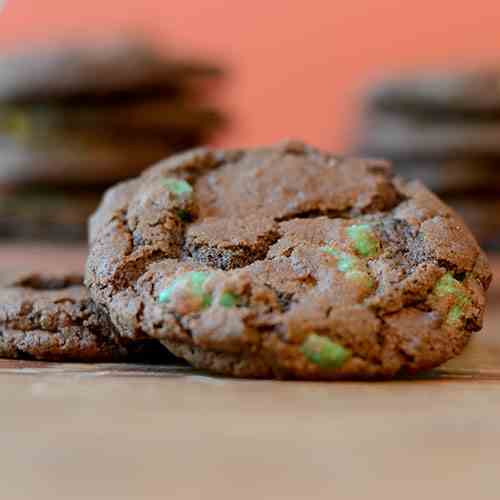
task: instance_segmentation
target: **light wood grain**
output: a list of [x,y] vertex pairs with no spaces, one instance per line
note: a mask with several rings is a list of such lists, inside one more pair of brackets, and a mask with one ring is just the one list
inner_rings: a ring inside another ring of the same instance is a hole
[[[9,500],[40,499],[212,499],[391,499],[450,498],[456,500],[497,499],[500,443],[500,287],[496,284],[491,295],[492,302],[483,333],[476,335],[466,353],[443,368],[417,380],[368,383],[313,383],[233,380],[207,376],[184,367],[148,367],[132,365],[74,365],[0,361],[1,451],[0,456],[1,497]],[[57,259],[45,248],[42,261],[26,259],[25,263],[61,271],[61,261],[74,271],[84,259],[84,250],[73,250]],[[497,259],[494,269],[500,277],[500,265]]]
[[2,418],[0,465],[3,479],[3,499],[60,499],[114,498],[129,499],[272,498],[287,499],[376,498],[431,498],[478,499],[497,498],[500,394],[498,382],[436,381],[334,384],[236,381],[186,374],[126,378],[81,372],[68,374],[0,375]]

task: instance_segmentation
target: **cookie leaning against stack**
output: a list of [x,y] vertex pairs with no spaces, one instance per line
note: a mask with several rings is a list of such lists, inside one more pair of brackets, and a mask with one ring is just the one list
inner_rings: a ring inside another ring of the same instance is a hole
[[138,174],[148,165],[165,157],[175,151],[197,145],[207,140],[222,123],[220,113],[205,107],[201,85],[219,75],[219,69],[203,62],[189,61],[162,55],[142,42],[119,39],[93,45],[71,45],[40,47],[30,52],[1,56],[0,64],[0,236],[11,236],[56,239],[85,239],[86,219],[94,209],[102,192],[113,183]]
[[0,280],[0,357],[46,361],[108,362],[128,361],[157,362],[173,359],[157,341],[131,342],[117,335],[109,320],[95,307],[82,283],[82,276],[52,276],[24,273],[16,273],[11,276],[3,276]]
[[[499,248],[500,219],[493,207],[500,197],[500,72],[496,70],[480,70],[465,72],[438,72],[403,78],[389,79],[373,87],[364,97],[364,114],[355,149],[358,154],[388,158],[394,161],[397,172],[408,178],[417,177],[427,184],[462,214],[480,240],[489,248]],[[478,205],[471,202],[479,199],[483,202]]]
[[321,379],[368,377],[390,377],[400,373],[413,373],[435,367],[461,352],[473,331],[481,329],[486,293],[491,276],[485,256],[460,218],[421,184],[394,178],[387,162],[342,158],[292,142],[265,149],[227,151],[200,149],[175,156],[149,169],[141,177],[118,185],[108,191],[90,224],[90,249],[85,280],[93,299],[110,317],[119,334],[128,339],[155,338],[196,367],[234,376]]

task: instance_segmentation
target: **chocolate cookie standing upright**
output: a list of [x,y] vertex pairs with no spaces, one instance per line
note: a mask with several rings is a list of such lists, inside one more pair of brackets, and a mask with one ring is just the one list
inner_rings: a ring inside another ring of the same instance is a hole
[[[221,114],[204,103],[208,96],[202,89],[205,82],[221,75],[218,68],[204,62],[179,59],[171,55],[164,55],[142,42],[122,39],[84,45],[67,44],[35,48],[31,51],[0,56],[0,237],[27,237],[51,239],[84,239],[87,218],[95,207],[95,203],[88,209],[90,199],[99,197],[105,189],[114,183],[138,174],[147,166],[174,152],[206,142],[223,123]],[[68,192],[75,195],[66,208],[69,217],[49,198],[42,197],[50,192],[56,192],[57,201],[68,198]],[[41,200],[44,224],[30,209],[34,189]],[[16,198],[15,207],[10,204],[13,194]]]
[[265,149],[227,151],[200,149],[173,157],[151,168],[138,178],[110,189],[90,223],[90,253],[87,264],[86,285],[97,304],[108,312],[112,322],[123,337],[134,339],[153,337],[198,368],[235,376],[322,379],[391,376],[431,369],[461,352],[473,332],[481,328],[485,296],[491,277],[486,258],[459,217],[419,183],[409,183],[393,177],[387,162],[338,157],[295,142]]
[[82,277],[73,275],[63,276],[46,276],[34,274],[16,273],[12,276],[0,278],[0,357],[9,358],[48,361],[112,362],[123,361],[163,361],[172,359],[166,350],[156,341],[132,343],[117,335],[109,320],[95,307],[82,283]]
[[[394,161],[397,172],[408,178],[418,178],[427,183],[455,208],[461,211],[475,234],[488,249],[500,248],[500,238],[495,238],[494,234],[500,232],[500,219],[492,208],[500,196],[499,166],[500,162],[500,71],[493,69],[483,69],[474,71],[436,72],[386,80],[368,90],[363,101],[363,111],[361,127],[356,135],[354,149],[357,154],[388,158]],[[487,226],[493,229],[492,234],[485,232],[486,225],[481,221],[488,221]],[[489,202],[476,205],[470,202],[481,199]],[[478,220],[479,209],[483,213]]]

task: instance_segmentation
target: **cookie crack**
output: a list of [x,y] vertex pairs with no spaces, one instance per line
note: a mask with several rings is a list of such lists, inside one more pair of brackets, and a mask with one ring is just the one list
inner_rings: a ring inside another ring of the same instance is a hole
[[353,215],[352,210],[353,207],[348,207],[350,208],[345,210],[323,209],[319,209],[299,210],[295,212],[290,213],[280,217],[275,217],[274,220],[279,223],[289,221],[295,219],[313,219],[321,217],[326,217],[332,219],[351,219]]
[[258,235],[255,243],[230,244],[226,244],[218,246],[211,246],[202,242],[190,241],[185,241],[181,255],[181,261],[192,259],[201,264],[214,268],[223,270],[240,269],[245,268],[257,262],[265,260],[270,249],[281,237],[281,233],[276,229],[273,230],[263,235]]

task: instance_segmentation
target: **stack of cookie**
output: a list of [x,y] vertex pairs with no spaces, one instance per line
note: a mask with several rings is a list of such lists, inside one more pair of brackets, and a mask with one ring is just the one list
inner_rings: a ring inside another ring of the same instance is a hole
[[207,83],[220,74],[219,69],[207,63],[165,57],[141,42],[119,39],[96,45],[48,47],[24,53],[7,55],[0,58],[0,237],[28,237],[69,240],[85,238],[87,218],[97,205],[103,191],[113,183],[138,174],[147,166],[176,151],[195,146],[208,140],[222,123],[220,113],[205,106]]
[[489,248],[500,248],[500,142],[500,72],[483,70],[458,73],[450,72],[432,73],[411,77],[387,80],[371,89],[365,97],[361,130],[357,138],[356,152],[364,155],[388,158],[394,162],[396,172],[407,178],[418,178],[439,194],[463,215],[479,239]]

